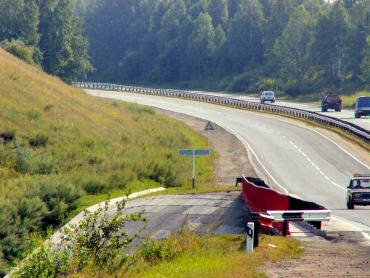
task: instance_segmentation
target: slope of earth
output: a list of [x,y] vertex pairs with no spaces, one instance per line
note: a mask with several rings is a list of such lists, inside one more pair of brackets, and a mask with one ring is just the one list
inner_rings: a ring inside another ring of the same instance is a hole
[[[94,202],[99,193],[106,199],[109,193],[113,197],[118,194],[122,195],[128,191],[136,191],[161,184],[167,186],[190,186],[191,164],[177,156],[177,149],[197,146],[203,149],[208,144],[206,139],[178,121],[159,115],[151,108],[130,104],[93,98],[53,77],[47,75],[40,70],[23,62],[0,49],[0,276],[8,269],[9,263],[13,262],[25,252],[29,233],[43,231],[51,226],[55,227],[65,222],[72,212],[81,207],[80,199]],[[200,159],[197,169],[200,173],[199,182],[210,184],[215,183],[213,156]]]
[[177,113],[171,111],[155,108],[157,112],[176,119],[183,122],[196,131],[206,137],[210,136],[211,148],[217,152],[218,156],[215,162],[216,164],[216,170],[217,180],[219,184],[235,184],[236,177],[240,177],[242,175],[256,177],[255,171],[250,163],[248,150],[245,147],[235,136],[213,122],[211,124],[214,130],[210,131],[210,135],[205,129],[208,121],[198,118],[189,116],[185,114]]

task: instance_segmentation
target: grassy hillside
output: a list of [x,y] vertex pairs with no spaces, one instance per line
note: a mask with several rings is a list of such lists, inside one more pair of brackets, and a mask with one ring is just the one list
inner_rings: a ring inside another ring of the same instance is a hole
[[[0,50],[0,269],[7,269],[8,263],[21,256],[27,245],[26,239],[31,232],[42,231],[51,226],[57,226],[64,222],[76,208],[77,204],[89,196],[100,194],[117,194],[140,188],[160,185],[171,186],[190,186],[191,164],[190,160],[177,157],[178,148],[203,147],[207,146],[207,140],[196,134],[183,124],[156,114],[151,108],[94,98],[65,84],[58,79],[47,75],[35,68]],[[198,163],[199,183],[214,183],[214,176],[212,158],[205,158]]]

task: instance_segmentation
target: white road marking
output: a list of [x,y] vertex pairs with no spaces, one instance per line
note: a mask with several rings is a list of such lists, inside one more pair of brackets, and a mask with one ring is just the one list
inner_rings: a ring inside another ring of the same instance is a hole
[[319,167],[303,152],[295,143],[290,140],[290,144],[300,153],[301,153],[304,158],[319,172],[321,176],[322,176],[327,180],[333,185],[339,188],[344,191],[346,191],[346,189],[341,186],[333,181],[326,175],[325,175]]
[[360,232],[367,241],[367,245],[370,245],[370,235],[365,232],[361,231],[363,230],[357,227],[357,226],[350,222],[339,218],[334,216],[332,216],[330,217],[338,221],[343,222],[350,225],[351,226],[356,230]]
[[[353,159],[362,165],[366,168],[370,170],[370,166],[360,160],[355,156],[341,146],[337,143],[328,137],[313,129],[309,127],[303,125],[297,122],[285,121],[287,120],[280,119],[277,117],[272,117],[275,119],[282,122],[292,124],[309,130],[317,134],[318,134],[335,145],[336,146],[342,151],[348,155]],[[267,118],[271,118],[271,115],[270,117],[267,115],[260,115]],[[285,138],[285,137],[286,136],[282,137]]]
[[289,195],[289,194],[288,190],[281,185],[279,183],[266,168],[263,164],[259,158],[256,153],[247,141],[236,131],[227,127],[223,127],[226,129],[231,133],[235,135],[247,148],[253,155],[264,170],[277,186],[281,188],[284,192],[285,194]]

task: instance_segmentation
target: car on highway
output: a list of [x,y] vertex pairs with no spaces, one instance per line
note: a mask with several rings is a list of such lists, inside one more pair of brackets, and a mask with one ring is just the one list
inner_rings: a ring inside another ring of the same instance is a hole
[[327,112],[329,108],[330,109],[333,109],[338,112],[340,112],[342,108],[342,100],[338,94],[334,91],[327,91],[322,98],[321,103],[321,108],[322,112]]
[[361,118],[361,116],[366,116],[370,115],[370,96],[361,96],[357,98],[355,104],[355,118]]
[[354,209],[355,204],[356,205],[361,205],[363,206],[370,205],[370,174],[355,174],[351,180],[348,187],[347,188],[347,208],[350,209]]
[[274,92],[272,91],[263,91],[260,96],[260,102],[263,103],[267,101],[272,102],[270,103],[274,103],[276,99],[275,98]]

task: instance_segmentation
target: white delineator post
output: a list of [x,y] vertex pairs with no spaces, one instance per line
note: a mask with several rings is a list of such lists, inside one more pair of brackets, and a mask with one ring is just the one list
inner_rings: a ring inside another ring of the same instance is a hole
[[192,175],[193,173],[192,182],[192,189],[196,188],[195,187],[195,150],[193,150],[193,171]]
[[248,222],[247,226],[246,241],[246,252],[247,254],[251,254],[253,253],[254,241],[254,223],[252,222]]

